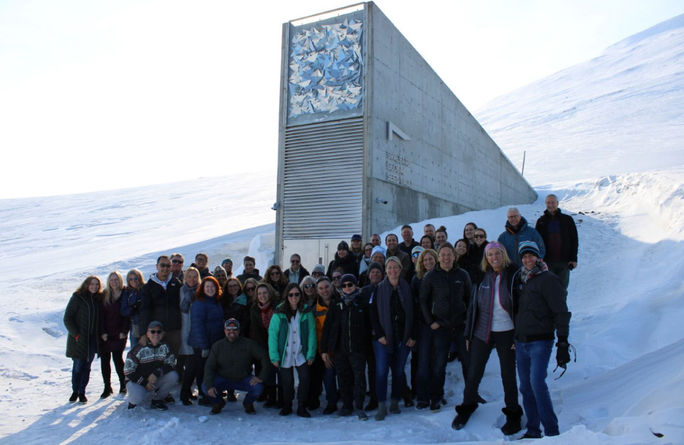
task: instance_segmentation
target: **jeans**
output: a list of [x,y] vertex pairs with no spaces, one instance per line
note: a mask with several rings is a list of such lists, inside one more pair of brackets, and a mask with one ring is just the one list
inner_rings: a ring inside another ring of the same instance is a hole
[[404,369],[410,350],[408,346],[404,343],[399,341],[392,345],[383,345],[374,339],[373,346],[376,362],[376,393],[378,402],[385,402],[387,399],[388,374],[391,367],[392,373],[392,379],[391,400],[401,400],[404,381]]
[[465,346],[465,339],[462,325],[456,329],[441,327],[433,331],[429,325],[422,324],[420,329],[419,344],[418,348],[419,354],[416,397],[419,402],[437,402],[443,398],[448,354],[453,340],[460,354],[464,381],[468,372],[470,355]]
[[[216,374],[214,381],[214,385],[219,396],[215,398],[207,395],[212,404],[216,404],[220,402],[221,398],[220,394],[224,391],[235,391],[235,390],[248,392],[243,403],[246,405],[252,404],[261,394],[264,389],[263,383],[258,383],[254,385],[250,385],[250,380],[255,376],[249,375],[239,380],[230,380]],[[208,389],[203,382],[202,388],[206,395],[209,388]]]
[[528,342],[516,342],[516,359],[524,410],[527,416],[527,432],[533,434],[541,434],[540,423],[544,426],[545,436],[559,435],[558,421],[553,409],[552,403],[546,382],[547,370],[553,343],[552,339]]
[[325,388],[327,404],[336,405],[338,398],[338,393],[336,381],[336,373],[334,368],[326,368],[319,353],[317,355],[310,369],[309,406],[319,400],[323,387]]
[[557,275],[561,282],[563,288],[567,290],[569,282],[570,273],[569,266],[568,262],[548,262],[547,265],[550,271]]
[[95,357],[96,345],[96,340],[94,335],[89,335],[88,337],[90,342],[88,359],[73,359],[72,376],[72,392],[79,394],[85,394],[85,390],[88,383],[91,369],[91,365]]

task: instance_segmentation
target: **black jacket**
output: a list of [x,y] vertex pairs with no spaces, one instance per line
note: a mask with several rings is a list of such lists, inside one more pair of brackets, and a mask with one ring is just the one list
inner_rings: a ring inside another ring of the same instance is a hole
[[[562,213],[559,208],[555,215],[551,215],[546,209],[543,215],[537,220],[535,228],[539,233],[543,239],[546,247],[546,257],[545,261],[577,262],[578,242],[578,235],[575,223],[572,217]],[[561,259],[548,259],[553,241],[550,239],[548,227],[553,220],[558,220],[560,227],[561,251]]]
[[177,330],[181,329],[180,294],[181,282],[174,278],[169,281],[165,290],[161,285],[151,278],[143,287],[141,293],[140,322],[140,327],[142,332],[146,331],[148,326],[151,321],[160,321],[163,325],[165,331]]
[[[63,321],[68,332],[67,341],[66,356],[70,358],[86,360],[92,354],[99,351],[92,351],[90,348],[91,344],[89,336],[94,336],[97,338],[99,331],[99,305],[96,297],[90,294],[84,295],[74,293],[69,301],[64,314]],[[96,348],[99,348],[100,342],[95,340]]]
[[370,305],[370,316],[373,329],[373,338],[376,340],[380,338],[385,337],[388,342],[388,346],[392,347],[394,342],[399,341],[404,343],[410,339],[416,339],[416,335],[415,316],[413,312],[413,299],[410,287],[406,281],[400,278],[396,291],[398,293],[401,309],[404,313],[404,322],[402,336],[401,340],[393,338],[393,328],[391,299],[392,295],[395,290],[392,286],[387,277],[378,284]]
[[344,258],[340,258],[336,252],[335,257],[329,264],[326,275],[332,280],[332,275],[335,269],[339,267],[343,268],[343,274],[352,274],[357,278],[359,269],[355,258],[351,251],[348,251],[347,255]]
[[323,327],[320,349],[322,353],[333,353],[337,351],[348,353],[359,353],[368,354],[371,343],[371,326],[369,312],[369,304],[359,293],[350,304],[346,305],[342,300],[331,302]]
[[[298,283],[299,282],[301,282],[303,278],[310,275],[310,274],[308,270],[302,266],[300,266],[300,270]],[[289,281],[291,271],[290,268],[289,268],[284,271],[284,275],[288,280]]]
[[569,334],[569,323],[571,315],[566,304],[566,291],[561,284],[559,278],[551,272],[545,271],[537,275],[530,277],[526,283],[522,283],[519,272],[514,280],[513,307],[515,318],[515,339],[521,342],[527,342],[541,340],[553,340],[555,330],[559,338],[567,338]]
[[464,325],[468,303],[472,294],[472,287],[470,278],[466,272],[455,265],[448,272],[443,270],[438,263],[433,270],[424,275],[421,285],[420,294],[420,304],[424,322],[429,325],[436,321],[442,327],[456,328]]
[[[492,284],[494,283],[489,281],[494,279],[495,275],[494,272],[488,271],[484,276],[482,281],[475,288],[468,309],[467,314],[465,334],[465,338],[470,340],[473,336],[479,315],[478,299],[481,294],[493,295]],[[510,264],[502,273],[502,278],[506,281],[501,284],[508,290],[508,292],[512,299],[514,281],[520,269],[514,264]],[[492,314],[490,306],[489,311],[490,318]],[[512,313],[510,317],[514,320]]]

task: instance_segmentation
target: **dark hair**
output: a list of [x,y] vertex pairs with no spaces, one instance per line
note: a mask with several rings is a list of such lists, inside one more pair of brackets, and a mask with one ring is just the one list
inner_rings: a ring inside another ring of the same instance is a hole
[[208,276],[203,278],[195,293],[194,300],[199,300],[203,301],[208,298],[204,292],[204,286],[206,282],[211,281],[215,285],[216,289],[216,293],[215,297],[218,302],[222,299],[222,289],[218,282],[216,278],[212,276]]
[[208,255],[206,253],[200,252],[195,255],[195,260],[198,260],[196,259],[202,257],[205,258],[208,262]]
[[157,259],[156,265],[157,264],[159,264],[161,260],[165,259],[170,261],[170,260],[169,256],[165,255],[160,255]]
[[245,256],[243,260],[243,264],[247,261],[252,261],[250,262],[256,263],[255,258],[250,256]]
[[[278,291],[286,286],[289,282],[282,269],[279,265],[274,264],[268,267],[262,279],[262,282],[268,283]],[[270,274],[276,269],[279,273],[280,277],[277,282],[271,279]]]
[[231,299],[236,297],[240,295],[243,291],[243,287],[239,279],[238,279],[234,277],[229,277],[226,282],[223,293],[225,294],[223,295],[229,296],[228,289],[229,284],[232,282],[236,282],[238,285],[238,293],[234,296],[230,296]]
[[99,298],[101,298],[103,294],[102,291],[102,284],[100,278],[94,275],[90,275],[80,285],[75,292],[76,294],[84,296],[89,296],[89,286],[92,279],[97,280],[98,284],[98,290],[95,295]]
[[429,235],[423,235],[420,240],[420,244],[422,245],[422,243],[423,239],[427,238],[430,242],[431,248],[434,249],[434,239]]
[[[286,315],[289,321],[296,315],[297,310],[301,312],[303,309],[305,304],[304,300],[305,300],[303,292],[298,283],[289,283],[285,288],[282,294],[283,304],[283,311]],[[288,293],[293,289],[297,289],[300,294],[300,299],[295,310],[292,309],[287,298]]]
[[447,228],[443,225],[438,228],[437,228],[435,232],[444,232],[448,239]]
[[404,224],[401,228],[401,230],[403,230],[407,228],[412,230],[412,227],[410,225],[406,224]]
[[478,230],[483,232],[485,237],[485,241],[487,237],[487,233],[485,229],[481,227],[477,227],[475,230],[477,231]]
[[398,242],[398,237],[397,235],[393,233],[390,233],[386,235],[385,240],[386,242],[387,240],[390,236],[393,236]]
[[446,241],[445,242],[439,245],[438,254],[444,248],[450,248],[452,251],[452,253],[454,248],[453,246],[450,242]]
[[469,222],[465,224],[463,231],[463,239],[467,240],[467,238],[465,234],[465,228],[469,226],[473,226],[473,230],[477,229],[479,227],[473,222]]

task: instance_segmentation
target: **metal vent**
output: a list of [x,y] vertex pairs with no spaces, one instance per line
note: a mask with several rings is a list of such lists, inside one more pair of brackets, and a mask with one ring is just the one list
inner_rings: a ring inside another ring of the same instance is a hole
[[288,239],[348,238],[352,234],[361,232],[362,222],[363,150],[363,117],[288,127],[285,134],[283,198],[283,238]]

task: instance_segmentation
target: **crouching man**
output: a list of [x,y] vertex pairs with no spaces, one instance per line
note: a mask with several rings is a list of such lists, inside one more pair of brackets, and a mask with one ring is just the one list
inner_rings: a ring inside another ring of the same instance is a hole
[[[234,318],[229,318],[224,324],[224,331],[226,338],[215,342],[211,348],[206,362],[203,383],[203,388],[213,405],[210,414],[219,414],[225,405],[222,395],[223,391],[237,390],[248,392],[243,403],[246,414],[255,414],[253,403],[264,390],[263,382],[267,379],[270,365],[266,351],[253,340],[240,336],[240,322]],[[251,375],[252,363],[257,361],[261,363],[261,372],[258,376]]]
[[168,410],[167,406],[164,401],[170,391],[178,382],[179,377],[177,372],[173,369],[176,360],[167,343],[163,342],[164,332],[162,323],[158,321],[151,321],[147,328],[145,344],[138,343],[127,355],[124,370],[128,382],[126,386],[129,400],[128,408],[131,409],[142,403],[148,395],[148,392],[152,394],[151,407],[160,410]]

